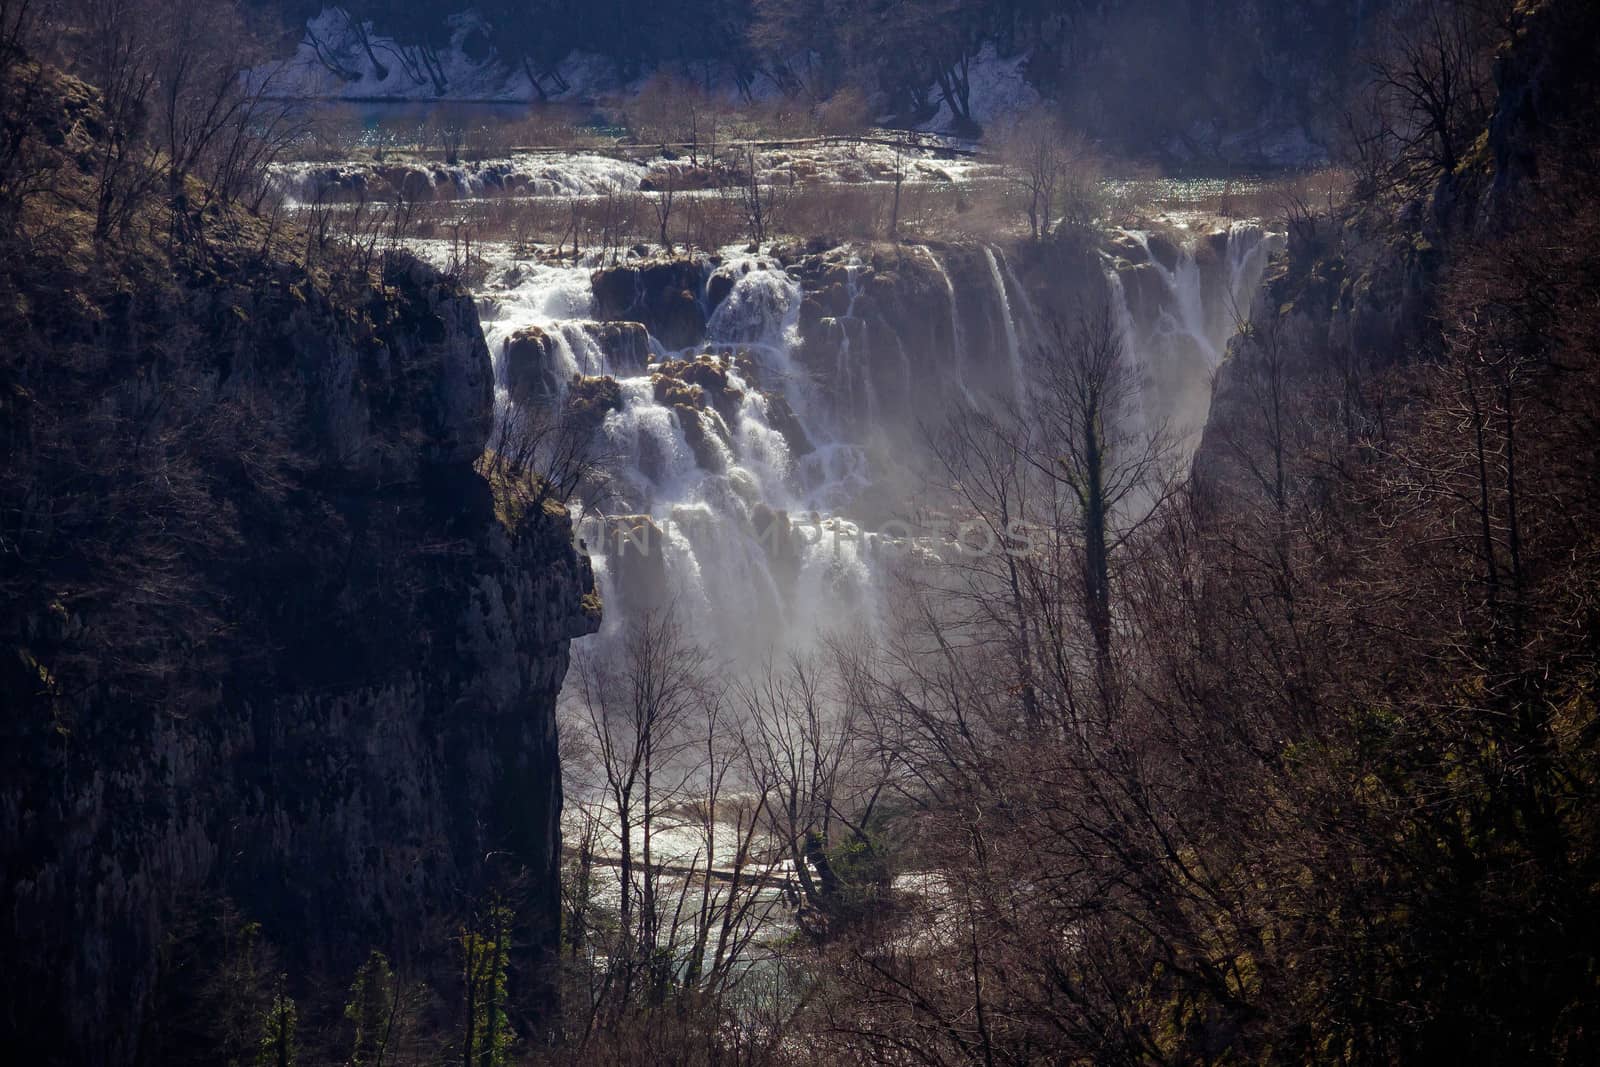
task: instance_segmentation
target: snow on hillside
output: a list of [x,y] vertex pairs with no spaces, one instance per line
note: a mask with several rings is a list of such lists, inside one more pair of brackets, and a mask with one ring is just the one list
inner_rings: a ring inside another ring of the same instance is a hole
[[[1005,58],[999,57],[993,43],[984,45],[969,64],[969,107],[972,119],[981,126],[1003,123],[1036,106],[1040,101],[1040,95],[1026,80],[1024,72],[1028,58],[1027,53]],[[921,129],[932,131],[946,130],[953,126],[953,116],[941,99],[938,111],[921,125]]]
[[[574,51],[557,65],[558,79],[547,79],[541,96],[519,64],[507,63],[495,52],[492,27],[470,11],[450,17],[451,44],[437,52],[437,71],[442,91],[416,49],[402,46],[375,25],[355,26],[342,9],[333,5],[307,21],[304,34],[294,53],[285,60],[256,68],[249,74],[254,84],[269,79],[269,95],[286,98],[359,101],[477,101],[513,103],[545,100],[587,102],[607,94],[638,90],[649,74],[627,84],[618,78],[615,64],[605,56]],[[1000,59],[992,44],[985,45],[970,65],[970,106],[973,119],[983,125],[1002,121],[1038,103],[1039,95],[1024,79],[1025,55]],[[940,132],[951,126],[949,110],[942,106],[921,128]],[[775,94],[779,88],[771,78],[760,78],[746,89],[758,98]],[[712,76],[714,82],[731,96],[738,95],[733,78]]]
[[269,92],[277,96],[312,99],[477,100],[520,101],[534,96],[526,75],[512,72],[491,53],[476,61],[467,53],[468,38],[484,35],[485,27],[474,15],[466,14],[451,17],[452,42],[437,54],[446,89],[441,95],[413,50],[401,46],[368,23],[367,43],[341,8],[327,8],[307,22],[306,31],[295,53],[286,60],[254,70],[250,75],[257,83],[270,77]]

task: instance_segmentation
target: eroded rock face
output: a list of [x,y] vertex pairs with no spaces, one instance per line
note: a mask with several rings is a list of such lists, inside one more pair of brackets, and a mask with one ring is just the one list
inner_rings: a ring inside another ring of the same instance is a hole
[[[493,425],[492,369],[471,298],[419,262],[394,258],[380,287],[349,281],[334,293],[293,265],[264,263],[220,249],[192,283],[131,272],[111,329],[134,352],[150,351],[180,323],[200,324],[190,403],[253,415],[228,429],[247,443],[186,453],[173,460],[206,491],[217,543],[180,548],[157,580],[174,602],[218,623],[165,636],[161,615],[143,624],[165,652],[154,684],[131,685],[120,664],[149,658],[112,621],[118,605],[97,597],[8,605],[2,637],[62,680],[55,696],[8,653],[0,685],[17,699],[0,769],[0,853],[7,876],[0,930],[0,994],[28,1020],[27,1037],[10,1050],[32,1062],[160,1062],[163,1053],[144,1021],[166,983],[193,979],[162,972],[162,960],[183,952],[181,915],[227,900],[260,930],[295,992],[343,987],[371,949],[418,962],[447,958],[457,911],[511,877],[527,889],[517,912],[514,997],[532,1018],[549,1003],[545,967],[557,942],[560,784],[554,710],[572,639],[596,628],[592,578],[563,514],[539,509],[508,530],[474,466]],[[58,313],[9,324],[17,339],[63,352],[108,328]],[[134,377],[108,394],[118,404],[141,388]]]
[[610,517],[604,526],[605,552],[612,568],[610,580],[638,615],[668,604],[669,590],[665,558],[665,535],[653,519],[646,515],[626,515]]
[[676,403],[668,396],[684,392],[676,386],[690,386],[700,390],[693,401],[697,407],[703,397],[730,425],[738,421],[745,391],[730,382],[727,364],[714,357],[703,355],[693,360],[669,360],[655,365],[652,369],[655,374],[657,396],[665,403]]
[[937,423],[952,407],[967,403],[969,394],[1014,395],[1027,384],[1025,364],[1039,344],[1042,325],[1053,314],[1070,314],[1077,301],[1103,299],[1105,284],[1091,250],[1063,240],[1009,248],[972,243],[849,245],[798,255],[788,269],[801,278],[805,296],[799,313],[800,361],[832,393],[837,410],[847,425],[916,427],[918,420]]
[[609,413],[622,410],[623,402],[620,385],[613,377],[584,377],[576,379],[570,384],[566,398],[566,413],[576,431],[583,434],[592,435],[599,431]]

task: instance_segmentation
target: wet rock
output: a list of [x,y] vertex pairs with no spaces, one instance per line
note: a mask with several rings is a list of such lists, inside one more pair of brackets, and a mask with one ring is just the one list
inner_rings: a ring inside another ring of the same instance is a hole
[[698,295],[704,287],[710,266],[706,259],[660,258],[629,263],[597,270],[590,276],[597,318],[608,321],[626,320],[640,322],[668,349],[679,350],[696,344],[704,339],[707,316]]
[[732,274],[725,271],[719,271],[712,274],[707,283],[707,304],[712,312],[717,308],[733,289],[736,280]]
[[1182,251],[1172,238],[1162,233],[1151,233],[1147,238],[1147,245],[1151,256],[1167,270],[1172,271],[1176,269],[1182,257]]
[[1123,233],[1118,233],[1105,240],[1105,248],[1113,257],[1133,265],[1142,264],[1149,261],[1150,256],[1145,247],[1133,236]]
[[786,397],[781,393],[769,391],[764,394],[767,404],[767,424],[780,433],[787,443],[792,457],[799,458],[812,453],[815,449],[803,425],[792,409]]
[[792,591],[799,573],[804,551],[803,535],[796,531],[787,510],[769,508],[765,503],[759,503],[751,510],[750,523],[758,543],[767,557],[774,577],[786,592]]
[[708,401],[729,425],[738,423],[745,392],[730,382],[728,365],[720,359],[707,355],[703,355],[693,360],[669,360],[655,366],[658,399],[665,403],[677,402],[666,397],[676,394],[672,383],[696,387],[699,391],[696,405]]
[[736,421],[744,392],[729,382],[725,364],[708,356],[692,360],[674,360],[655,365],[653,392],[657,402],[672,409],[688,445],[701,468],[713,473],[724,473],[727,469],[727,447],[731,437],[728,423]]
[[558,395],[560,390],[559,358],[555,339],[540,327],[530,326],[514,333],[506,342],[504,352],[504,380],[512,401],[521,406],[531,406],[548,402]]
[[637,322],[597,322],[585,326],[589,335],[601,349],[609,368],[625,376],[643,371],[648,363],[651,354],[648,331],[644,324]]
[[676,408],[682,407],[697,408],[704,406],[704,391],[698,386],[669,375],[657,374],[653,376],[653,390],[656,401],[664,406]]
[[1136,322],[1154,321],[1163,302],[1167,300],[1168,292],[1165,277],[1153,262],[1134,266],[1119,266],[1117,272],[1125,293],[1130,314]]
[[728,433],[727,426],[715,411],[686,405],[675,405],[674,410],[686,441],[695,457],[698,466],[711,473],[721,474],[727,471],[726,448]]
[[622,410],[623,403],[620,385],[613,377],[576,377],[568,388],[565,410],[570,425],[579,433],[590,435],[598,432],[608,414]]
[[664,555],[665,535],[659,526],[648,515],[627,515],[608,518],[603,532],[606,542],[603,548],[616,591],[639,618],[648,610],[665,605],[668,601],[669,588]]

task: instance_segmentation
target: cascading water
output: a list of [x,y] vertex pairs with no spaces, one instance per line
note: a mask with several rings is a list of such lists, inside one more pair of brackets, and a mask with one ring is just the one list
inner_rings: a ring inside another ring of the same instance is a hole
[[516,195],[532,197],[587,197],[638,189],[647,170],[641,164],[600,155],[527,153],[513,158],[449,164],[410,160],[390,162],[297,162],[280,164],[273,169],[273,179],[292,205],[306,205],[318,202],[363,199],[372,202],[393,202],[398,195],[408,200],[455,200],[497,195]]
[[967,383],[965,366],[967,353],[967,343],[961,320],[956,289],[948,272],[943,264],[927,245],[918,245],[919,251],[928,258],[941,279],[947,294],[950,308],[952,347],[951,360],[955,367],[955,380],[969,408],[977,408],[978,404]]
[[[671,604],[698,639],[731,658],[752,661],[774,647],[804,648],[813,637],[846,623],[869,622],[877,613],[877,592],[865,541],[855,528],[827,511],[862,488],[866,465],[858,447],[843,438],[820,388],[793,363],[801,284],[770,259],[742,256],[726,258],[719,268],[733,284],[706,324],[707,343],[664,357],[692,360],[709,352],[739,403],[726,421],[708,407],[694,416],[704,426],[697,448],[684,421],[690,415],[662,398],[655,374],[616,366],[590,338],[590,267],[511,262],[492,271],[485,315],[485,336],[498,356],[517,332],[533,325],[555,341],[562,372],[617,377],[622,408],[607,415],[601,429],[619,476],[615,500],[605,502],[607,512],[630,515],[629,529],[655,531],[645,536],[616,536],[613,519],[588,517],[580,525],[608,601],[606,633],[615,635],[629,615]],[[795,412],[813,439],[810,453],[799,458],[771,417],[775,396]],[[656,588],[625,588],[623,572],[655,574]],[[775,522],[795,532],[782,540],[768,531]]]
[[1128,303],[1128,297],[1120,275],[1113,267],[1107,267],[1106,274],[1111,307],[1116,318],[1116,325],[1135,384],[1132,393],[1133,417],[1137,432],[1144,435],[1152,429],[1146,408],[1145,395],[1149,387],[1149,376],[1143,346],[1139,344],[1137,332]]
[[1105,273],[1124,346],[1139,381],[1137,417],[1148,427],[1164,425],[1182,440],[1192,444],[1209,410],[1211,378],[1248,311],[1271,254],[1282,246],[1282,235],[1270,233],[1253,223],[1237,222],[1224,231],[1176,242],[1166,238],[1158,251],[1153,232],[1119,229],[1118,253],[1104,253]]
[[984,254],[989,267],[1002,317],[1006,337],[1016,399],[1021,411],[1026,411],[1029,377],[1026,372],[1017,329],[1006,287],[993,249],[984,245]]
[[[801,648],[842,625],[872,625],[883,609],[878,552],[886,542],[858,527],[852,502],[893,492],[882,484],[866,443],[880,418],[869,361],[899,358],[909,385],[913,368],[905,350],[867,352],[859,257],[839,256],[840,301],[824,329],[839,331],[827,365],[803,365],[800,314],[807,296],[801,276],[768,257],[733,253],[704,264],[700,300],[712,274],[722,275],[724,295],[706,321],[704,343],[671,353],[650,337],[650,364],[619,365],[596,340],[593,270],[601,264],[518,260],[506,250],[483,249],[495,264],[482,297],[486,339],[501,362],[509,342],[532,326],[548,338],[560,376],[614,376],[621,406],[605,416],[600,430],[615,468],[613,494],[581,523],[608,606],[603,641],[644,610],[672,604],[698,638],[731,658],[754,663],[774,647]],[[1191,245],[1163,265],[1151,250],[1150,235],[1131,231],[1121,236],[1138,263],[1107,256],[1107,284],[1140,384],[1141,419],[1173,418],[1173,369],[1204,382],[1227,345],[1235,307],[1250,299],[1275,240],[1257,227],[1238,225],[1228,232],[1222,254],[1202,262]],[[1000,251],[986,246],[961,259],[964,283],[975,281],[994,316],[981,333],[1009,363],[1009,385],[1030,384],[1024,339],[1039,334],[1039,314]],[[931,354],[948,368],[938,376],[947,399],[976,406],[966,327],[951,266],[927,246],[913,246],[947,303],[951,352]],[[660,371],[710,359],[726,392],[692,411],[662,383]],[[805,429],[803,447],[791,438],[795,420]],[[619,528],[650,536],[617,538]]]

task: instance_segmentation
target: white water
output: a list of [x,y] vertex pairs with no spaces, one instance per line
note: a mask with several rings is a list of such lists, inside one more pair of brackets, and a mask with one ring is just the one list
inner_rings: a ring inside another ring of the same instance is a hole
[[927,245],[918,245],[919,250],[930,260],[942,281],[950,304],[951,331],[953,350],[950,358],[955,368],[955,379],[969,408],[976,408],[979,404],[967,384],[965,367],[967,356],[966,338],[962,327],[956,290],[946,268]]
[[1132,416],[1137,423],[1137,433],[1146,434],[1152,429],[1146,408],[1145,399],[1149,374],[1143,345],[1139,343],[1137,331],[1128,302],[1128,297],[1120,275],[1113,267],[1108,265],[1105,273],[1110,293],[1111,306],[1116,317],[1116,324],[1135,382]]
[[[592,271],[599,261],[575,265],[519,261],[505,247],[481,249],[494,265],[482,295],[485,336],[497,359],[516,330],[537,325],[555,340],[562,373],[618,376],[624,407],[606,418],[602,432],[613,454],[620,499],[603,503],[609,515],[645,515],[662,536],[645,547],[656,555],[664,591],[622,587],[623,572],[639,573],[623,552],[640,550],[608,539],[606,522],[589,516],[582,525],[605,603],[605,624],[592,652],[607,659],[626,624],[648,609],[672,605],[689,635],[708,646],[734,676],[762,663],[771,651],[802,653],[833,633],[880,626],[886,615],[884,539],[845,517],[859,496],[889,492],[862,444],[878,421],[880,405],[868,392],[872,354],[853,343],[852,322],[859,321],[862,265],[852,258],[844,263],[846,301],[835,323],[843,338],[829,384],[813,381],[799,360],[802,282],[769,257],[727,253],[716,270],[734,284],[708,321],[706,343],[687,353],[667,353],[652,339],[656,358],[712,352],[727,360],[730,383],[744,393],[730,426],[708,408],[702,411],[721,470],[704,470],[675,410],[657,401],[651,374],[612,366],[590,334]],[[1176,269],[1155,271],[1160,297],[1140,319],[1113,264],[1106,279],[1140,384],[1138,417],[1164,401],[1160,379],[1172,361],[1203,378],[1210,374],[1232,331],[1234,309],[1247,309],[1274,241],[1256,228],[1234,227],[1220,271],[1223,307],[1217,307],[1218,266],[1208,265],[1210,285],[1192,249],[1183,249]],[[1041,336],[1039,315],[1001,252],[984,248],[987,271],[1019,402],[1030,379],[1023,338]],[[947,365],[922,367],[950,389],[939,397],[978,403],[968,382],[968,334],[950,271],[924,246],[949,301],[951,352],[924,354]],[[659,827],[652,844],[656,862],[701,866],[709,846],[696,822]],[[577,787],[565,815],[573,839],[586,819],[597,819],[599,854],[613,857],[621,848],[613,811]],[[785,512],[801,526],[797,557],[775,558],[755,523],[765,512]],[[800,457],[777,427],[770,395],[783,398],[804,426],[813,450]],[[945,892],[936,875],[911,874],[900,881],[938,908]],[[769,887],[772,904],[756,921],[776,931],[784,929],[787,904]],[[712,860],[720,863],[735,831],[723,825]],[[785,862],[772,857],[762,872],[778,880],[791,873]],[[910,398],[913,369],[903,345],[898,348]],[[599,874],[602,901],[615,888],[608,868]],[[970,260],[962,277],[982,288],[982,269],[974,280]],[[993,344],[996,332],[982,327],[973,332]],[[855,402],[838,394],[861,383]]]
[[1024,364],[1017,328],[1004,281],[993,249],[985,245],[984,252],[995,288],[998,305],[1001,309],[1013,380],[1013,386],[1019,411],[1025,412],[1027,408],[1027,393],[1029,381]]
[[584,325],[592,316],[591,265],[572,265],[519,261],[506,270],[497,271],[491,280],[492,288],[480,296],[480,314],[486,342],[495,361],[497,380],[504,382],[503,356],[507,342],[519,331],[531,326],[541,328],[553,340],[560,359],[557,379],[564,384],[575,374],[594,375],[606,373],[604,355]]
[[[499,368],[506,343],[518,330],[535,325],[553,339],[560,376],[608,374],[619,379],[624,408],[606,417],[602,432],[615,469],[614,494],[581,524],[607,603],[604,642],[645,609],[666,606],[620,585],[616,545],[606,535],[605,515],[646,515],[662,533],[655,545],[667,598],[691,632],[731,660],[755,662],[772,649],[803,649],[833,631],[878,624],[885,606],[874,537],[846,517],[855,501],[890,494],[865,445],[881,421],[881,404],[871,393],[870,354],[855,346],[860,262],[845,261],[847,304],[834,323],[843,338],[827,383],[816,382],[797,361],[802,283],[768,256],[725,254],[715,271],[733,280],[731,290],[708,320],[706,342],[685,353],[668,353],[652,338],[655,358],[692,357],[703,351],[725,362],[730,384],[744,392],[735,417],[725,421],[708,406],[701,413],[716,471],[704,469],[676,411],[657,401],[651,374],[612,366],[591,334],[593,262],[572,265],[516,259],[505,246],[480,249],[493,265],[481,296],[485,336]],[[1118,320],[1139,380],[1140,420],[1178,419],[1184,390],[1162,382],[1179,370],[1205,386],[1260,278],[1276,238],[1243,224],[1232,228],[1221,265],[1203,267],[1188,247],[1170,269],[1152,261],[1145,267],[1157,281],[1155,305],[1138,308],[1109,260],[1106,274]],[[1001,253],[983,248],[992,302],[1001,318],[1012,386],[1029,382],[1023,339],[1039,335],[1039,315]],[[943,261],[929,247],[917,246],[935,270],[947,298],[952,349],[942,375],[952,398],[977,405],[957,288]],[[756,527],[769,512],[786,514],[799,530],[792,557],[774,556],[775,538],[762,539]],[[798,456],[777,425],[769,395],[783,398],[804,428],[812,449]],[[914,371],[902,346],[899,355],[910,388]],[[1148,250],[1150,235],[1131,231],[1126,235]]]
[[[1151,252],[1151,232],[1132,229],[1117,231],[1142,249],[1144,261],[1120,272],[1115,257],[1105,256],[1105,271],[1126,354],[1140,383],[1136,401],[1137,417],[1148,429],[1163,425],[1191,444],[1209,409],[1211,379],[1226,353],[1227,345],[1247,316],[1271,254],[1282,247],[1283,235],[1266,232],[1256,223],[1234,222],[1226,232],[1226,250],[1219,277],[1208,287],[1196,250],[1198,241],[1214,238],[1194,235],[1176,245],[1176,262],[1169,267]],[[1142,296],[1130,291],[1129,279],[1138,281]]]
[[273,167],[273,179],[292,205],[307,205],[320,199],[345,200],[359,199],[364,189],[371,200],[390,203],[398,192],[410,200],[453,200],[505,194],[549,198],[596,197],[607,193],[637,191],[648,170],[640,163],[598,154],[525,152],[511,157],[453,164],[406,158],[388,163],[364,162],[289,162]]
[[[677,412],[657,401],[652,376],[612,366],[588,334],[591,265],[565,266],[515,261],[502,251],[485,250],[496,264],[490,275],[484,309],[485,337],[498,361],[510,336],[525,326],[538,326],[555,340],[562,372],[619,377],[624,409],[608,415],[602,428],[618,481],[618,498],[604,503],[605,513],[648,516],[661,532],[660,542],[647,544],[665,575],[667,603],[644,603],[640,591],[616,588],[617,551],[640,551],[607,537],[604,519],[589,518],[579,525],[595,561],[607,611],[601,641],[616,635],[630,615],[671,604],[690,633],[730,659],[752,661],[775,647],[800,649],[830,630],[872,623],[879,611],[877,592],[859,533],[827,510],[860,491],[866,462],[831,415],[829,398],[794,365],[801,284],[768,258],[729,256],[718,269],[734,279],[733,288],[708,321],[706,344],[666,357],[689,358],[707,350],[726,363],[730,384],[745,394],[731,427],[708,406],[700,412],[708,431],[707,445],[721,460],[718,473],[701,468]],[[803,527],[792,559],[774,558],[753,524],[758,509],[787,513]],[[782,433],[769,422],[768,391],[782,396],[802,419],[816,450],[798,461]]]

